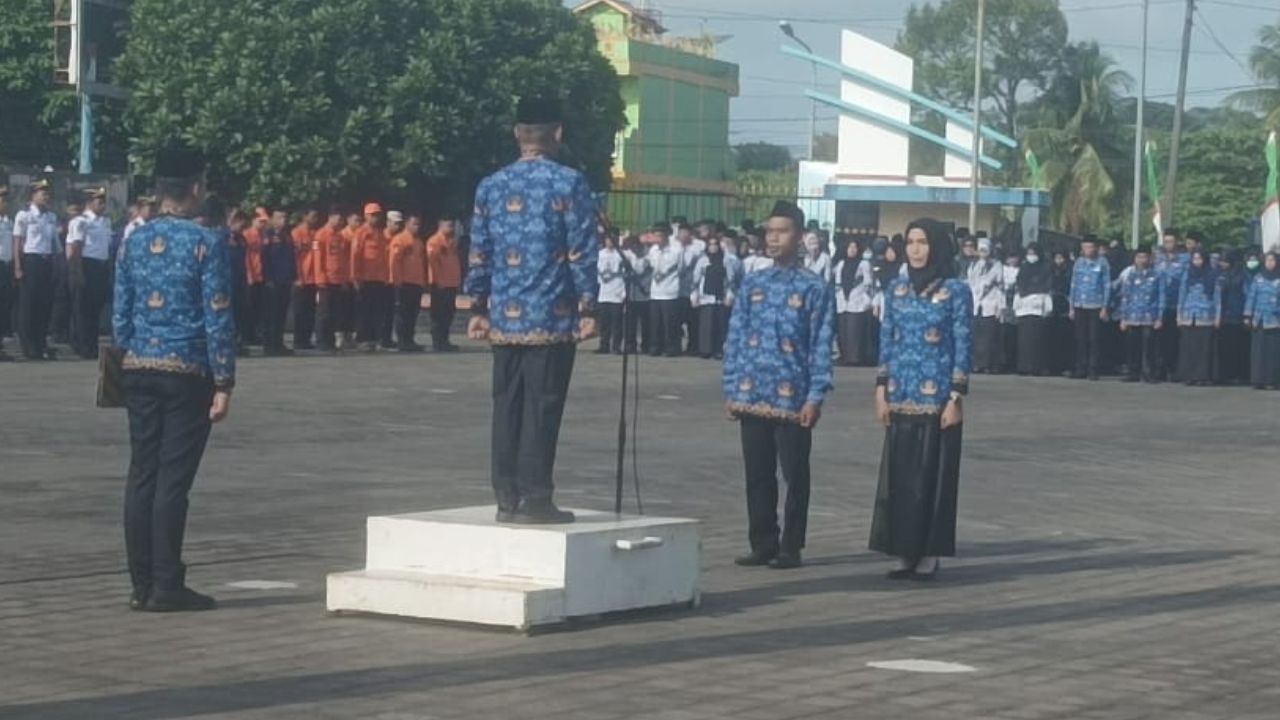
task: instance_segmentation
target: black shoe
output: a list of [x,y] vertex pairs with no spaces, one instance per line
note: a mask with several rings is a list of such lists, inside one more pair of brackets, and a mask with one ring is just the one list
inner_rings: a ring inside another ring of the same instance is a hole
[[148,612],[184,612],[209,611],[216,608],[216,601],[212,597],[201,594],[189,588],[185,587],[176,591],[155,591],[145,603],[144,610]]
[[130,610],[136,612],[144,610],[148,598],[150,594],[150,590],[135,590],[132,593],[130,598],[129,605]]
[[496,513],[495,519],[497,523],[509,524],[514,523],[515,511],[499,508]]
[[769,565],[774,559],[778,557],[778,552],[775,550],[770,552],[758,551],[753,551],[734,560],[735,565],[745,567],[756,567]]
[[421,353],[425,351],[425,347],[416,343],[408,343],[398,347],[399,352],[406,353]]
[[1140,381],[1139,377],[1130,376],[1126,376],[1120,381],[1126,383],[1136,383]]
[[790,553],[785,552],[781,553],[769,563],[769,567],[776,570],[795,569],[803,565],[799,552]]
[[929,572],[920,572],[914,569],[910,574],[909,579],[915,581],[931,581],[935,579],[940,569],[941,565],[940,560],[935,560],[933,567]]
[[575,514],[569,511],[561,510],[551,503],[544,506],[523,507],[511,514],[510,522],[514,524],[527,525],[542,525],[569,524],[575,522]]
[[904,568],[893,570],[887,573],[886,577],[890,580],[905,580],[910,579],[914,574],[914,568]]

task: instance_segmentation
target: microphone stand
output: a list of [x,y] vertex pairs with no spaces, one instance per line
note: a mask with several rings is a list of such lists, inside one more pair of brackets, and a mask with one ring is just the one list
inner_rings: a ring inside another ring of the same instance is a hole
[[621,249],[619,249],[624,277],[625,288],[622,309],[621,326],[623,350],[622,373],[616,464],[615,489],[615,503],[614,510],[616,515],[622,515],[625,454],[627,439],[627,398],[629,361],[631,352],[629,336],[627,330],[629,317],[632,310],[631,305],[632,287],[634,280],[634,273]]

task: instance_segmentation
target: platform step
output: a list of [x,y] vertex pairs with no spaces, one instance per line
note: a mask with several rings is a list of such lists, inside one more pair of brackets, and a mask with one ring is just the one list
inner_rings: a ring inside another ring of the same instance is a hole
[[520,579],[502,580],[399,570],[366,569],[329,574],[327,584],[327,607],[330,612],[349,611],[458,622],[508,626],[518,628],[560,621],[564,616],[565,589],[557,585]]

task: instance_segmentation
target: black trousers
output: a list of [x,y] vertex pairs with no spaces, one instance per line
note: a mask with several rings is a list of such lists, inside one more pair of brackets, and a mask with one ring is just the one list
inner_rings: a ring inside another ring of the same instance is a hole
[[616,302],[600,302],[597,307],[600,339],[599,350],[619,353],[623,350],[624,334],[624,304]]
[[1064,315],[1054,315],[1049,317],[1049,369],[1052,374],[1059,375],[1073,370],[1075,353],[1074,342],[1074,329],[1068,317]]
[[72,299],[73,307],[72,340],[73,348],[80,357],[88,359],[97,359],[99,352],[99,336],[102,311],[108,300],[110,268],[107,261],[86,258],[80,260],[83,274],[83,282],[73,289]]
[[1159,362],[1157,358],[1158,352],[1157,342],[1158,332],[1149,326],[1130,326],[1123,332],[1126,352],[1127,377],[1135,380],[1141,378],[1149,381],[1157,378],[1157,369]]
[[698,319],[697,325],[696,352],[702,357],[706,358],[722,356],[727,333],[727,328],[730,310],[722,301],[711,305],[705,305],[695,309]]
[[245,307],[244,306],[245,317],[244,322],[240,324],[241,341],[245,345],[259,345],[262,341],[262,329],[265,312],[265,284],[257,283],[248,286]]
[[1217,361],[1218,381],[1225,384],[1248,383],[1250,376],[1250,331],[1241,323],[1223,323],[1218,334]]
[[660,355],[675,356],[681,354],[680,299],[670,300],[650,300],[650,354],[656,356]]
[[20,326],[19,330],[22,352],[28,358],[42,358],[47,350],[48,333],[54,295],[53,256],[24,254],[22,264],[24,276],[20,285]]
[[316,341],[319,348],[325,350],[332,350],[336,348],[335,337],[338,332],[349,332],[349,327],[352,327],[351,317],[353,313],[353,295],[350,288],[335,286],[321,286],[318,290],[317,310]]
[[1174,379],[1178,373],[1180,343],[1176,309],[1166,309],[1162,316],[1162,327],[1157,333],[1157,341],[1158,345],[1157,358],[1159,362],[1158,369],[1158,379]]
[[293,338],[295,348],[308,348],[313,346],[313,336],[315,331],[317,312],[317,287],[313,285],[301,285],[295,287],[293,291]]
[[357,292],[357,341],[363,343],[378,342],[382,336],[382,323],[388,307],[393,306],[392,297],[392,288],[385,283],[377,282],[364,282]]
[[414,346],[417,322],[420,314],[423,291],[423,287],[419,285],[401,285],[394,288],[396,307],[396,324],[395,331],[399,349],[408,349]]
[[233,277],[231,284],[232,296],[232,309],[240,344],[248,345],[251,321],[250,293],[248,284],[244,279]]
[[185,568],[181,558],[188,508],[188,495],[201,461],[211,428],[208,415],[214,388],[207,378],[166,373],[141,373],[127,372],[124,377],[131,443],[131,458],[125,496],[124,526],[129,569],[134,589],[143,595],[151,590],[172,591],[185,585]]
[[650,352],[652,340],[650,330],[651,311],[650,309],[651,301],[647,300],[640,301],[632,300],[625,318],[624,339],[627,352],[635,353],[639,352],[646,353]]
[[689,297],[681,297],[679,301],[679,324],[683,327],[685,338],[685,350],[688,355],[696,354],[698,350],[698,343],[700,315],[697,309],[693,307]]
[[289,285],[268,283],[263,289],[265,307],[264,320],[265,327],[263,344],[266,351],[276,351],[284,349],[284,336],[286,321],[293,288]]
[[1100,314],[1101,310],[1097,308],[1091,309],[1075,308],[1075,371],[1078,376],[1094,376],[1098,375],[1101,350],[1100,343],[1101,323]]
[[[13,317],[15,286],[13,274],[13,264],[9,262],[0,262],[0,341],[13,334]],[[12,241],[12,239],[0,238],[0,242]]]
[[448,345],[451,328],[456,315],[456,301],[458,290],[454,288],[433,288],[430,294],[431,300],[430,315],[432,323],[432,336],[433,348],[442,349]]
[[383,304],[381,308],[377,333],[378,337],[374,341],[380,341],[384,347],[392,347],[395,343],[394,335],[395,331],[397,314],[396,288],[388,284],[385,291]]
[[73,313],[72,297],[70,287],[68,261],[64,254],[60,253],[51,256],[52,263],[53,291],[50,309],[50,318],[47,333],[53,337],[56,342],[69,344],[71,340],[71,328]]
[[541,346],[500,345],[493,348],[492,481],[499,509],[512,511],[522,504],[526,507],[539,508],[551,504],[554,489],[553,472],[560,427],[575,359],[576,347],[572,342]]
[[[811,431],[796,424],[744,415],[740,421],[742,446],[746,477],[748,521],[748,537],[752,551],[763,554],[779,552],[796,553],[805,547],[810,492],[810,455],[812,440]],[[779,490],[777,473],[779,466],[787,486],[783,526],[780,533],[777,512]]]

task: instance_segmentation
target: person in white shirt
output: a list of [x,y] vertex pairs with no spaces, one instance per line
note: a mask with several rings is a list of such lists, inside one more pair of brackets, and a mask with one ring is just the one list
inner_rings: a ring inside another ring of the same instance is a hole
[[826,283],[832,283],[832,260],[820,236],[815,232],[809,232],[804,237],[805,254],[804,259],[804,268],[816,274]]
[[1002,282],[1005,296],[1005,300],[1000,316],[1000,330],[1002,347],[1000,372],[1015,370],[1018,347],[1017,332],[1017,316],[1015,310],[1017,283],[1021,262],[1021,254],[1016,251],[1010,251],[1004,259]]
[[15,279],[20,283],[20,337],[24,358],[35,361],[52,359],[57,356],[48,346],[47,338],[54,296],[54,256],[58,243],[58,220],[56,214],[49,209],[52,199],[50,182],[41,179],[32,185],[31,203],[28,208],[17,213],[12,229]]
[[836,283],[835,291],[837,318],[837,341],[841,366],[866,366],[876,364],[877,358],[873,357],[868,324],[873,321],[872,308],[877,289],[872,269],[871,250],[861,251],[857,242],[850,241],[846,247],[846,255],[836,266],[834,272]]
[[140,196],[135,202],[131,210],[131,218],[129,223],[125,227],[122,233],[122,242],[128,240],[132,233],[151,219],[154,214],[155,202],[155,198],[150,196]]
[[622,252],[618,247],[619,240],[615,229],[608,229],[601,234],[603,245],[597,260],[599,287],[596,310],[599,324],[600,343],[596,354],[605,354],[610,352],[621,354],[623,350],[623,312],[627,289],[627,275]]
[[743,262],[745,274],[750,274],[773,267],[773,260],[766,255],[763,238],[748,234],[744,238],[748,253]]
[[14,359],[4,350],[4,339],[12,334],[13,301],[14,295],[13,260],[14,249],[12,223],[9,214],[8,200],[9,190],[8,185],[0,184],[0,362],[9,362]]
[[993,258],[990,238],[980,238],[978,245],[978,259],[970,267],[967,279],[974,300],[973,345],[973,370],[977,373],[994,373],[1002,369],[1002,345],[999,322],[1001,313],[1005,305],[1004,270],[1002,264]]
[[669,236],[667,223],[657,223],[652,230],[654,242],[647,255],[652,269],[650,285],[650,311],[651,355],[674,357],[679,355],[681,350],[680,323],[681,274],[683,269],[683,248],[676,239]]
[[109,264],[112,235],[110,220],[102,214],[106,205],[106,191],[103,187],[85,190],[85,208],[82,214],[69,222],[66,251],[68,266],[68,278],[72,304],[71,346],[82,359],[94,359],[98,358],[100,319],[109,291]]
[[1033,243],[1026,247],[1024,261],[1019,269],[1015,283],[1015,296],[1013,304],[1017,330],[1016,369],[1019,374],[1041,376],[1048,374],[1049,362],[1049,318],[1053,311],[1053,285],[1052,268],[1048,260],[1041,257],[1038,246]]
[[699,259],[694,271],[694,291],[690,299],[698,316],[695,351],[700,357],[722,359],[728,319],[741,278],[740,268],[730,262],[721,245],[719,238],[711,237],[707,242],[706,253]]
[[650,289],[652,270],[647,257],[648,248],[652,242],[648,233],[644,233],[640,236],[631,235],[624,239],[621,252],[627,279],[626,289],[628,294],[628,301],[624,322],[624,352],[632,354],[650,352],[651,345],[650,316]]

